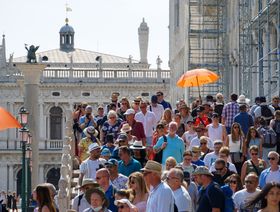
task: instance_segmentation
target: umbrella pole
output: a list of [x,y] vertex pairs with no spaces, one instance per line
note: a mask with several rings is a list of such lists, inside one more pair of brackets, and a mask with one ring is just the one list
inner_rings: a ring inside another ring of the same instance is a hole
[[198,87],[199,97],[200,104],[202,104],[202,99],[200,93],[200,88],[198,80],[198,76],[196,76],[197,83]]

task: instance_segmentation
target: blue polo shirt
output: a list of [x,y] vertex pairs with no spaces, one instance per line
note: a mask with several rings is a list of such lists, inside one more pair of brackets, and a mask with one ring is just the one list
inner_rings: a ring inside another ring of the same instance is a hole
[[131,159],[127,165],[125,165],[123,161],[119,161],[118,168],[119,173],[120,173],[128,177],[131,173],[135,172],[140,171],[141,167],[142,169],[140,162],[139,162],[136,160],[132,158]]

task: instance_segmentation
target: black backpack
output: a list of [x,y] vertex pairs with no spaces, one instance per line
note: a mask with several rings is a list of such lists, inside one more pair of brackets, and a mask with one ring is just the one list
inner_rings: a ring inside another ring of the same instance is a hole
[[268,119],[272,119],[273,118],[273,114],[270,109],[268,105],[262,105],[260,106],[261,108],[261,116],[265,118],[267,120]]
[[[162,156],[163,150],[160,150],[159,152],[155,154],[154,161],[155,161],[161,164],[162,162]],[[164,142],[167,142],[167,138],[164,134],[163,136]]]

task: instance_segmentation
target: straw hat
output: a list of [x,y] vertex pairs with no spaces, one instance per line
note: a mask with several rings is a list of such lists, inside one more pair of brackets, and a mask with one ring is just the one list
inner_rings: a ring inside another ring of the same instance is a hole
[[100,149],[101,148],[97,143],[93,143],[91,144],[90,144],[88,148],[88,152],[86,153],[90,154],[90,152],[96,149]]
[[134,141],[133,145],[129,147],[131,148],[129,149],[137,149],[135,150],[139,149],[137,150],[146,149],[145,145],[144,147],[143,144],[141,140],[137,141],[138,140]]
[[148,160],[144,168],[141,169],[141,171],[154,172],[161,174],[162,170],[162,166],[161,164],[157,162],[152,160]]
[[87,137],[91,137],[93,135],[95,138],[98,134],[98,131],[92,126],[90,126],[88,127],[83,130],[83,132],[86,136]]
[[126,133],[132,130],[131,126],[127,123],[123,124],[123,125],[120,131],[122,133]]
[[240,104],[245,104],[249,105],[250,101],[250,99],[246,98],[245,95],[240,95],[237,100],[237,103]]
[[127,199],[122,199],[118,200],[115,200],[114,203],[117,207],[118,203],[127,204],[130,209],[131,207],[131,209],[136,207]]
[[93,181],[93,179],[88,178],[84,178],[82,182],[82,184],[79,188],[79,189],[85,187],[83,186],[92,185],[94,187],[99,187],[99,184],[98,183]]
[[192,174],[193,175],[208,175],[213,177],[213,175],[206,166],[198,166]]

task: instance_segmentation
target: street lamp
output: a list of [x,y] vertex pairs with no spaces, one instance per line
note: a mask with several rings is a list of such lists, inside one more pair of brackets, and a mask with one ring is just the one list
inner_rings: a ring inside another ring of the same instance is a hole
[[27,176],[26,157],[26,145],[28,141],[29,137],[29,131],[26,127],[28,119],[28,115],[29,113],[23,106],[20,110],[19,114],[20,116],[20,122],[22,126],[21,130],[20,128],[19,131],[20,138],[22,149],[22,187],[21,191],[22,203],[21,209],[22,207],[22,211],[27,211],[27,195],[28,197],[27,190]]

